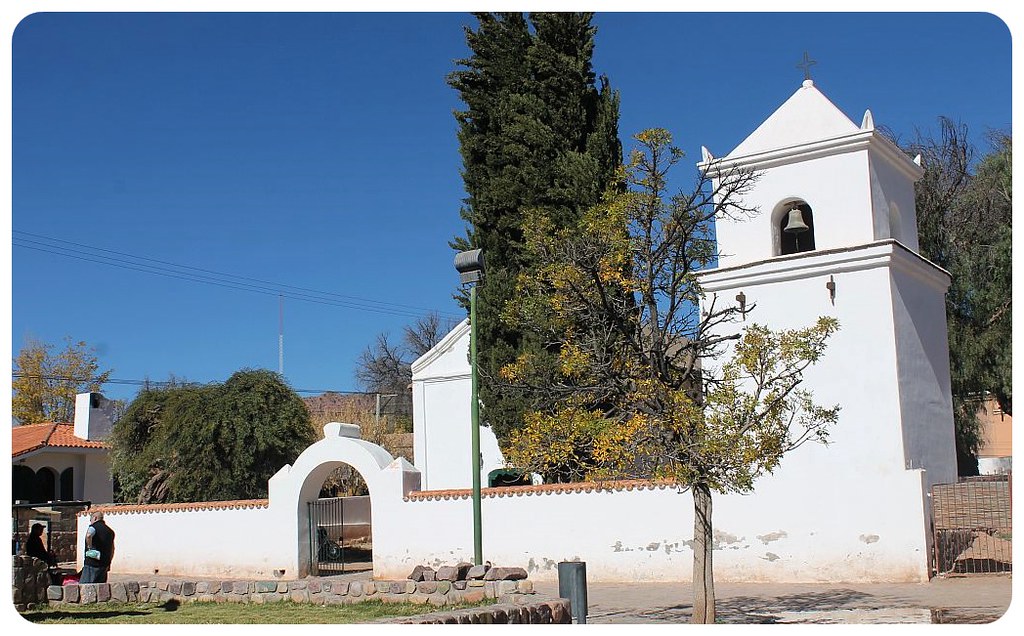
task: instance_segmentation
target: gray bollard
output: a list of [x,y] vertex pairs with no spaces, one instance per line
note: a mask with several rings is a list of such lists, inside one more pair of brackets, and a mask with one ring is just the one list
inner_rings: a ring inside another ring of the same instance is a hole
[[586,566],[585,562],[558,562],[558,573],[559,597],[569,599],[571,606],[571,613],[577,624],[585,624],[587,615],[587,597]]

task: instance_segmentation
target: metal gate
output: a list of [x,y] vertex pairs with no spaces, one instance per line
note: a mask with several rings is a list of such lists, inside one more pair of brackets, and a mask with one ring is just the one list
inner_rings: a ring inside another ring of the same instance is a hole
[[370,525],[369,510],[369,497],[340,497],[320,499],[308,503],[310,562],[310,572],[313,577],[372,569],[372,548],[368,542]]
[[963,478],[956,484],[938,484],[932,487],[932,515],[934,547],[933,567],[936,574],[976,574],[1012,571],[1012,528],[1010,477],[1006,475]]

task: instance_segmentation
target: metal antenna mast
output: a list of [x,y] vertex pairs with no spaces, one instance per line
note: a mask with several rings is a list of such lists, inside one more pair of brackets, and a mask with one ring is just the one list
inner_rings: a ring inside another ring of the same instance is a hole
[[283,376],[283,356],[284,358],[283,349],[283,295],[279,294],[279,370],[279,374]]

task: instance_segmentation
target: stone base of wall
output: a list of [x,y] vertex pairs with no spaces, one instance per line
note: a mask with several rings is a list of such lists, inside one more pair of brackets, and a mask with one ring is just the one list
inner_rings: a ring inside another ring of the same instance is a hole
[[518,604],[501,603],[485,607],[472,608],[448,612],[436,612],[424,615],[394,619],[381,620],[380,623],[404,624],[572,624],[570,602],[566,599],[555,599],[549,601]]
[[42,588],[50,606],[75,605],[114,602],[160,603],[172,600],[183,602],[230,602],[262,604],[288,600],[295,602],[318,604],[342,604],[373,600],[394,603],[406,602],[441,607],[462,603],[475,603],[490,599],[513,605],[521,605],[528,602],[534,594],[533,582],[528,580],[508,581],[330,581],[314,579],[290,581],[198,581],[192,580],[142,581],[52,586]]
[[33,607],[38,604],[45,604],[48,600],[48,588],[50,581],[47,564],[43,561],[34,557],[20,555],[12,557],[12,588],[14,605],[18,611],[24,611]]

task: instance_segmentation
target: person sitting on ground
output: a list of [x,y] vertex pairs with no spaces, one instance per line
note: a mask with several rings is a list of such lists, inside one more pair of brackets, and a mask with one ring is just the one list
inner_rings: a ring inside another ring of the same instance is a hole
[[57,564],[57,558],[53,551],[46,548],[43,543],[42,536],[45,527],[39,523],[34,523],[31,528],[30,534],[27,541],[25,553],[29,556],[37,558],[47,563],[48,567],[55,567]]

